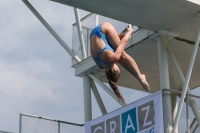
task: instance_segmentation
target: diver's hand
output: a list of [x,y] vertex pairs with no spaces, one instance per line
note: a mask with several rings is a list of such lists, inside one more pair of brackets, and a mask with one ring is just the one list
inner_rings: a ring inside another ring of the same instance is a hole
[[118,35],[120,39],[121,41],[122,39],[126,34],[122,33],[121,33],[119,34]]

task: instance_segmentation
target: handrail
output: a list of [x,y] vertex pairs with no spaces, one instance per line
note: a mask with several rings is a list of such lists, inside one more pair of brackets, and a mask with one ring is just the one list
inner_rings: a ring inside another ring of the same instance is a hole
[[1,131],[0,129],[0,133],[13,133],[11,132]]
[[[80,19],[81,22],[88,18],[89,17],[95,13],[90,13],[84,17]],[[76,26],[76,22],[73,24],[71,25]]]
[[21,115],[35,118],[46,120],[57,122],[68,124],[78,126],[84,126],[84,124],[80,124],[69,122],[64,121],[60,120],[53,119],[51,118],[47,118],[39,116],[33,115],[22,113],[21,114]]
[[[183,92],[181,91],[170,89],[162,89],[162,91],[169,91],[173,93],[180,94]],[[195,95],[188,93],[185,94],[192,97],[199,98],[200,100],[200,96]]]

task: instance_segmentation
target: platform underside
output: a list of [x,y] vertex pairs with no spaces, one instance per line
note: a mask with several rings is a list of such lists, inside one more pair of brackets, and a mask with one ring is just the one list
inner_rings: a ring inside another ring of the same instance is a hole
[[167,28],[171,25],[180,21],[186,17],[187,17],[193,14],[197,14],[200,13],[200,6],[183,0],[149,0],[151,1],[143,0],[52,0],[54,1],[75,7],[91,12],[95,13],[111,18],[136,25],[150,30],[156,31],[163,30]]
[[[154,31],[160,31],[160,30],[172,32],[178,34],[178,37],[187,41],[195,42],[198,30],[200,26],[200,6],[183,0],[153,0],[149,1],[143,0],[52,0],[54,1],[75,7],[98,14],[118,20],[133,24]],[[149,83],[151,87],[151,93],[160,90],[158,55],[157,44],[156,40],[148,38],[140,42],[127,49],[126,48],[126,52],[134,58],[140,68],[141,72],[145,74]],[[173,38],[170,42],[178,62],[185,76],[187,71],[187,70],[194,45],[188,43],[183,41],[179,41]],[[120,66],[121,70],[121,77],[118,83],[118,85],[139,90],[143,91],[142,87],[136,79],[129,73],[125,69]],[[200,50],[198,50],[197,58],[196,58],[190,81],[189,87],[194,88],[200,85]],[[180,89],[181,86],[174,70],[169,60],[169,65],[170,85],[171,89]],[[99,79],[105,82],[107,82],[105,75]]]

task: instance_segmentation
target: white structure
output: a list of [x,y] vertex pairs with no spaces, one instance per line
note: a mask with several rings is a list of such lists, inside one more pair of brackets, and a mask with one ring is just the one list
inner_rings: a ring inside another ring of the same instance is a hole
[[[151,86],[151,93],[155,92],[161,89],[167,89],[182,90],[181,98],[177,108],[176,100],[176,96],[170,94],[170,91],[164,91],[163,96],[163,107],[164,127],[165,133],[170,132],[175,132],[176,130],[186,93],[191,94],[190,89],[195,88],[200,85],[199,79],[200,67],[200,54],[198,49],[200,41],[200,6],[183,0],[153,0],[149,1],[137,0],[103,0],[99,1],[91,0],[53,0],[53,1],[75,7],[74,10],[76,19],[76,23],[78,32],[82,55],[82,59],[73,53],[73,52],[40,15],[30,4],[27,0],[22,0],[41,22],[58,41],[69,54],[77,63],[73,66],[75,69],[75,75],[83,78],[85,117],[85,121],[92,120],[91,94],[91,87],[98,102],[98,103],[103,115],[107,113],[103,103],[94,83],[94,81],[98,84],[112,97],[123,106],[125,106],[119,102],[115,94],[102,82],[107,82],[105,76],[99,68],[95,64],[91,57],[87,57],[87,55],[82,33],[82,28],[79,16],[78,8],[119,20],[125,22],[133,24],[143,28],[133,34],[126,48],[126,52],[135,59],[140,69],[147,77],[148,81]],[[120,67],[122,75],[118,84],[129,88],[134,88],[143,91],[141,86],[132,75],[128,73],[125,69],[121,68]],[[189,100],[189,104],[198,122],[200,126],[200,115],[195,101],[190,96]],[[98,15],[96,18],[96,25],[98,22]],[[103,6],[105,10],[101,10]],[[186,72],[186,78],[184,75]]]

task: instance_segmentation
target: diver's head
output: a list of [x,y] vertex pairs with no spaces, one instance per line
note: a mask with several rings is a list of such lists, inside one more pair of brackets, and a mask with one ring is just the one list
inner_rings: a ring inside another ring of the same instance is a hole
[[112,65],[106,68],[105,72],[110,86],[111,86],[112,89],[115,93],[119,100],[125,103],[124,100],[124,99],[121,95],[117,86],[116,87],[116,83],[120,77],[120,71],[119,67],[115,64]]

